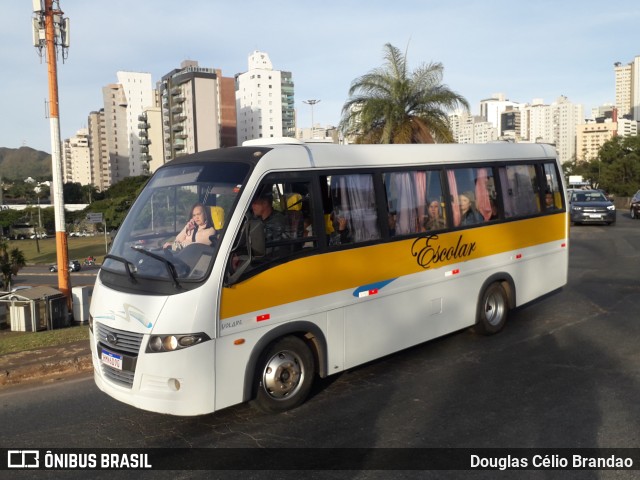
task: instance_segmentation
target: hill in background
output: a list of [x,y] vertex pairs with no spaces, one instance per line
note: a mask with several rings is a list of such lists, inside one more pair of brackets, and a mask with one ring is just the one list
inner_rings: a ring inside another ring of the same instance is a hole
[[23,180],[29,177],[36,179],[52,178],[51,154],[44,152],[35,150],[29,147],[23,147],[16,149],[0,147],[0,178],[3,180]]

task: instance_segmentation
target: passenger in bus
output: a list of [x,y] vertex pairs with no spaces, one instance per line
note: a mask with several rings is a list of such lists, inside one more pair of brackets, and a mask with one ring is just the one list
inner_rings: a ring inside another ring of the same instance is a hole
[[350,233],[348,225],[348,221],[346,217],[338,212],[334,210],[330,215],[330,219],[332,223],[333,228],[333,232],[330,233],[329,240],[329,245],[340,245],[345,244],[352,243],[352,239]]
[[198,243],[208,245],[212,245],[212,238],[216,232],[208,210],[202,203],[196,203],[191,207],[190,214],[190,219],[180,233],[176,237],[174,242],[168,242],[164,244],[163,248],[173,248],[173,250],[179,250],[191,244]]
[[446,228],[446,222],[442,215],[442,211],[440,203],[437,199],[434,199],[429,202],[428,207],[428,215],[424,218],[423,226],[425,230],[438,230]]
[[495,199],[494,198],[490,198],[491,213],[490,220],[494,220],[499,219],[499,212],[497,204]]
[[388,222],[389,232],[390,236],[395,236],[396,232],[397,218],[397,213],[394,211],[390,211],[388,215]]
[[267,243],[285,239],[286,221],[285,216],[280,212],[273,209],[273,196],[267,192],[263,192],[255,197],[251,204],[251,209],[254,216],[262,221],[265,233],[265,239]]
[[548,191],[545,194],[545,206],[546,210],[558,210],[558,207],[556,206],[553,193],[552,193]]
[[459,195],[459,201],[461,218],[460,225],[471,225],[484,222],[484,219],[482,216],[477,210],[475,206],[475,196],[472,192],[468,191]]

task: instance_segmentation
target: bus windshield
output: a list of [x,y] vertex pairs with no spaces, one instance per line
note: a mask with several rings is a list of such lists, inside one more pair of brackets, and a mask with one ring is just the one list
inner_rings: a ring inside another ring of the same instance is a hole
[[229,218],[250,169],[249,165],[242,163],[211,162],[202,164],[183,164],[169,165],[157,171],[138,197],[121,226],[103,265],[105,276],[115,282],[113,275],[128,277],[131,284],[146,283],[149,287],[150,281],[166,293],[167,285],[172,285],[174,291],[203,282],[210,271],[220,241],[225,231],[225,219]]

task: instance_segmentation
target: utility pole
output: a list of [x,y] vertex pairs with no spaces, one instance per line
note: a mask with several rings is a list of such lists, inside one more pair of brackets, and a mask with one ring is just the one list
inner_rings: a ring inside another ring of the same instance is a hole
[[316,99],[311,99],[303,101],[303,103],[310,105],[311,109],[311,137],[313,140],[315,131],[314,120],[314,105],[315,105],[321,101],[322,100]]
[[56,234],[56,242],[58,273],[58,288],[66,296],[69,312],[72,312],[72,304],[68,258],[68,247],[64,213],[61,147],[61,136],[60,132],[57,69],[57,58],[58,48],[61,48],[63,61],[66,57],[69,46],[69,19],[64,17],[59,5],[59,0],[32,0],[34,16],[33,21],[33,36],[34,44],[41,58],[45,51],[45,57],[48,68],[49,97],[49,114],[51,137],[53,183],[52,188],[52,202],[54,207]]

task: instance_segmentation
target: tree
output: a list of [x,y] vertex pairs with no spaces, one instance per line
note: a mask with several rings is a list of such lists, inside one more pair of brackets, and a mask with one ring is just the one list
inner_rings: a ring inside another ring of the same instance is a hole
[[448,112],[461,107],[468,111],[469,105],[466,99],[442,84],[444,66],[440,63],[423,64],[411,73],[408,69],[406,57],[395,47],[387,42],[385,46],[385,64],[354,80],[349,91],[349,98],[343,107],[340,128],[346,136],[354,136],[357,143],[453,143],[453,135],[448,118]]
[[[599,175],[599,182],[604,189],[619,196],[631,196],[637,191],[640,184],[640,135],[635,136],[619,137],[614,137],[603,145],[598,152],[598,159],[594,162],[589,163],[597,163]],[[591,171],[595,171],[595,167],[592,167]]]
[[17,275],[18,271],[26,265],[26,260],[22,251],[17,248],[15,248],[9,251],[9,243],[5,240],[0,240],[0,271],[2,278],[3,287],[6,291],[10,291],[11,289],[12,280],[13,276]]
[[24,212],[10,209],[0,211],[0,227],[2,227],[1,232],[1,236],[4,236],[8,231],[9,227],[17,223],[21,220],[24,215]]
[[118,228],[124,219],[135,199],[139,194],[149,178],[148,176],[138,176],[134,177],[128,177],[113,185],[104,192],[103,199],[94,201],[85,210],[68,215],[72,222],[79,222],[86,217],[86,213],[102,213],[108,229]]
[[567,164],[563,165],[566,175],[579,175],[594,188],[601,188],[612,194],[620,196],[632,196],[638,189],[640,185],[640,135],[623,137],[617,136],[606,142],[600,148],[597,156],[594,160]]

